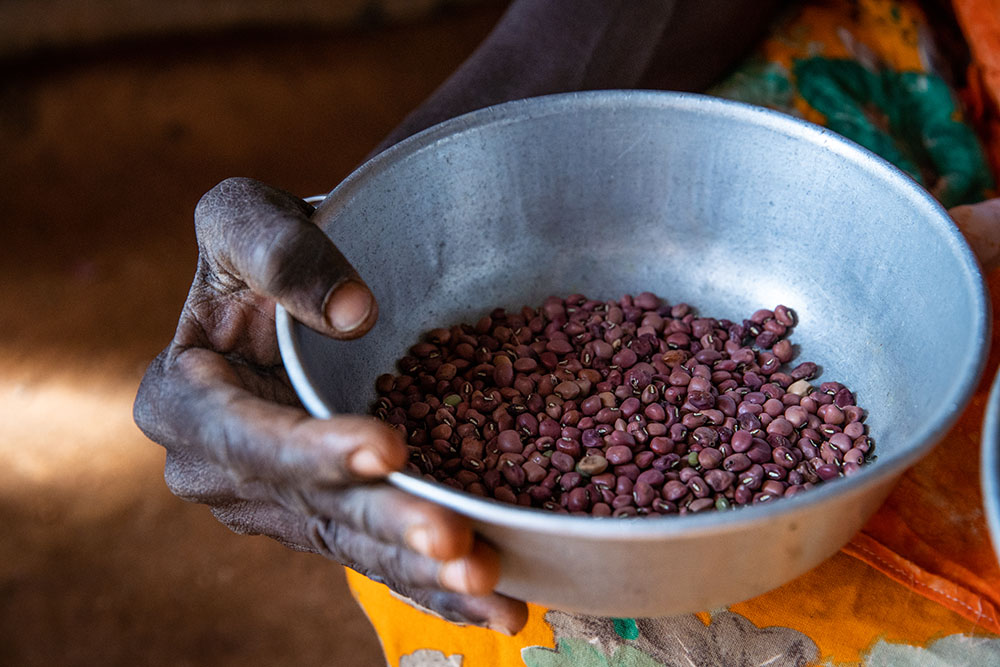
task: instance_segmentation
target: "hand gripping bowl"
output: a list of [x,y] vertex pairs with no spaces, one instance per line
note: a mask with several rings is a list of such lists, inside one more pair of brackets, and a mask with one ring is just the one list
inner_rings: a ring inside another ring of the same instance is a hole
[[877,447],[878,461],[851,478],[842,478],[790,498],[737,511],[629,520],[557,515],[486,500],[403,474],[392,474],[391,484],[471,517],[479,533],[497,547],[502,559],[501,593],[568,611],[613,616],[656,616],[710,609],[761,594],[814,567],[844,545],[881,503],[898,477],[945,433],[969,398],[982,369],[988,334],[986,291],[975,259],[946,213],[927,193],[884,161],[830,132],[774,112],[696,95],[606,90],[515,101],[446,121],[391,148],[365,164],[333,191],[315,213],[315,220],[366,278],[380,303],[380,320],[368,337],[351,343],[328,340],[277,310],[277,326],[282,357],[299,396],[311,414],[323,418],[342,412],[364,413],[375,396],[374,383],[429,328],[477,319],[493,308],[541,304],[546,296],[579,293],[605,300],[650,289],[672,303],[686,301],[712,317],[741,319],[758,308],[784,303],[797,311],[800,322],[792,337],[804,358],[822,364],[824,379],[839,380],[856,391]]

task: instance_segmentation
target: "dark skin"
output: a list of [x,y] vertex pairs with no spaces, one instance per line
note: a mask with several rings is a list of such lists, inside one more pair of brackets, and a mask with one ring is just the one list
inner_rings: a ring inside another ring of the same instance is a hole
[[[173,340],[151,364],[141,384],[134,409],[136,424],[167,451],[165,479],[171,491],[185,500],[207,504],[218,519],[239,534],[265,534],[294,549],[318,553],[384,583],[413,602],[452,621],[480,625],[513,635],[527,622],[527,605],[494,592],[500,568],[495,551],[474,536],[469,521],[443,508],[405,494],[382,481],[389,472],[402,469],[408,454],[398,433],[369,417],[341,415],[329,420],[314,420],[300,405],[284,371],[275,337],[274,304],[281,303],[295,319],[332,338],[350,340],[365,335],[379,316],[376,302],[358,272],[309,218],[314,208],[291,194],[249,179],[228,179],[205,194],[194,211],[200,260]],[[478,51],[383,143],[383,147],[454,115],[511,98],[580,89],[627,87],[691,88],[710,83],[755,42],[777,3],[720,0],[681,4],[669,0],[517,0]],[[996,207],[962,211],[993,248],[983,263],[996,260]],[[698,77],[684,62],[710,63]],[[704,36],[701,56],[691,36]]]
[[328,421],[312,419],[300,406],[284,372],[275,338],[274,307],[278,301],[296,318],[332,338],[351,339],[365,334],[378,317],[374,299],[351,265],[309,220],[312,207],[294,196],[249,179],[229,179],[205,195],[196,207],[195,220],[199,251],[198,269],[172,342],[152,363],[141,385],[135,407],[135,419],[147,435],[167,448],[165,479],[172,492],[184,499],[209,505],[217,518],[237,533],[266,534],[295,549],[318,552],[380,581],[390,582],[398,592],[450,619],[489,625],[510,632],[522,626],[527,616],[524,604],[492,593],[500,571],[494,551],[474,540],[468,521],[435,505],[415,499],[377,480],[406,463],[406,447],[396,432],[368,417],[342,416]]

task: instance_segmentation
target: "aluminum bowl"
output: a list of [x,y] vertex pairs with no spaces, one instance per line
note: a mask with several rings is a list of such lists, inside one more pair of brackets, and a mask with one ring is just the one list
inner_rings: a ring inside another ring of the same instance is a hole
[[1000,371],[998,371],[992,385],[988,400],[982,433],[981,484],[987,522],[996,557],[1000,560]]
[[547,295],[578,293],[604,299],[649,290],[718,318],[742,319],[758,308],[786,304],[800,315],[793,337],[802,359],[818,362],[824,370],[820,380],[840,380],[855,390],[877,445],[878,460],[859,474],[780,501],[729,512],[628,520],[565,516],[488,501],[404,474],[391,475],[391,484],[465,514],[502,555],[501,593],[562,610],[610,616],[657,616],[717,608],[770,590],[816,566],[847,542],[879,506],[899,476],[946,432],[970,397],[983,366],[988,333],[986,292],[977,262],[945,211],[919,186],[884,161],[831,132],[775,112],[698,95],[629,91],[607,91],[552,96],[508,103],[450,120],[390,148],[361,167],[329,195],[314,218],[369,282],[380,304],[380,320],[368,337],[351,343],[328,340],[277,310],[277,330],[284,363],[303,404],[316,417],[365,412],[375,396],[374,383],[428,328],[477,319],[493,308],[540,304]]

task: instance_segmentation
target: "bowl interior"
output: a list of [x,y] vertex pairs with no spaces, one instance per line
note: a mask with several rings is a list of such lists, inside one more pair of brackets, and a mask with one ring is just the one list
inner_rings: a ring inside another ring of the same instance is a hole
[[447,122],[384,152],[342,184],[317,211],[316,220],[369,282],[381,306],[376,328],[363,340],[337,343],[290,322],[281,349],[300,396],[315,415],[365,411],[375,395],[373,383],[428,328],[476,319],[493,308],[540,304],[546,296],[578,292],[602,299],[650,290],[672,303],[687,301],[705,315],[742,321],[758,308],[787,304],[801,319],[790,339],[801,350],[796,361],[811,360],[823,367],[821,380],[840,380],[855,390],[877,444],[879,467],[909,465],[949,426],[980,373],[987,329],[985,292],[976,262],[946,213],[920,188],[883,161],[827,131],[772,112],[700,96],[619,91],[554,96],[502,105]]

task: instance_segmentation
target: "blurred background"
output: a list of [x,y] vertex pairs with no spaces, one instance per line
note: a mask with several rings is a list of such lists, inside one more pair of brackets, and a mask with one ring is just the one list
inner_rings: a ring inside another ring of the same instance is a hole
[[494,0],[303,0],[294,3],[257,0],[151,2],[147,0],[4,0],[0,11],[0,357],[0,665],[383,665],[376,637],[346,589],[341,568],[316,556],[294,553],[264,538],[236,536],[214,520],[207,508],[182,502],[168,493],[162,478],[163,450],[146,439],[131,422],[131,403],[145,366],[170,338],[196,263],[192,211],[200,195],[227,176],[251,176],[303,196],[327,192],[346,176],[383,137],[470,53],[499,17],[505,3]]

